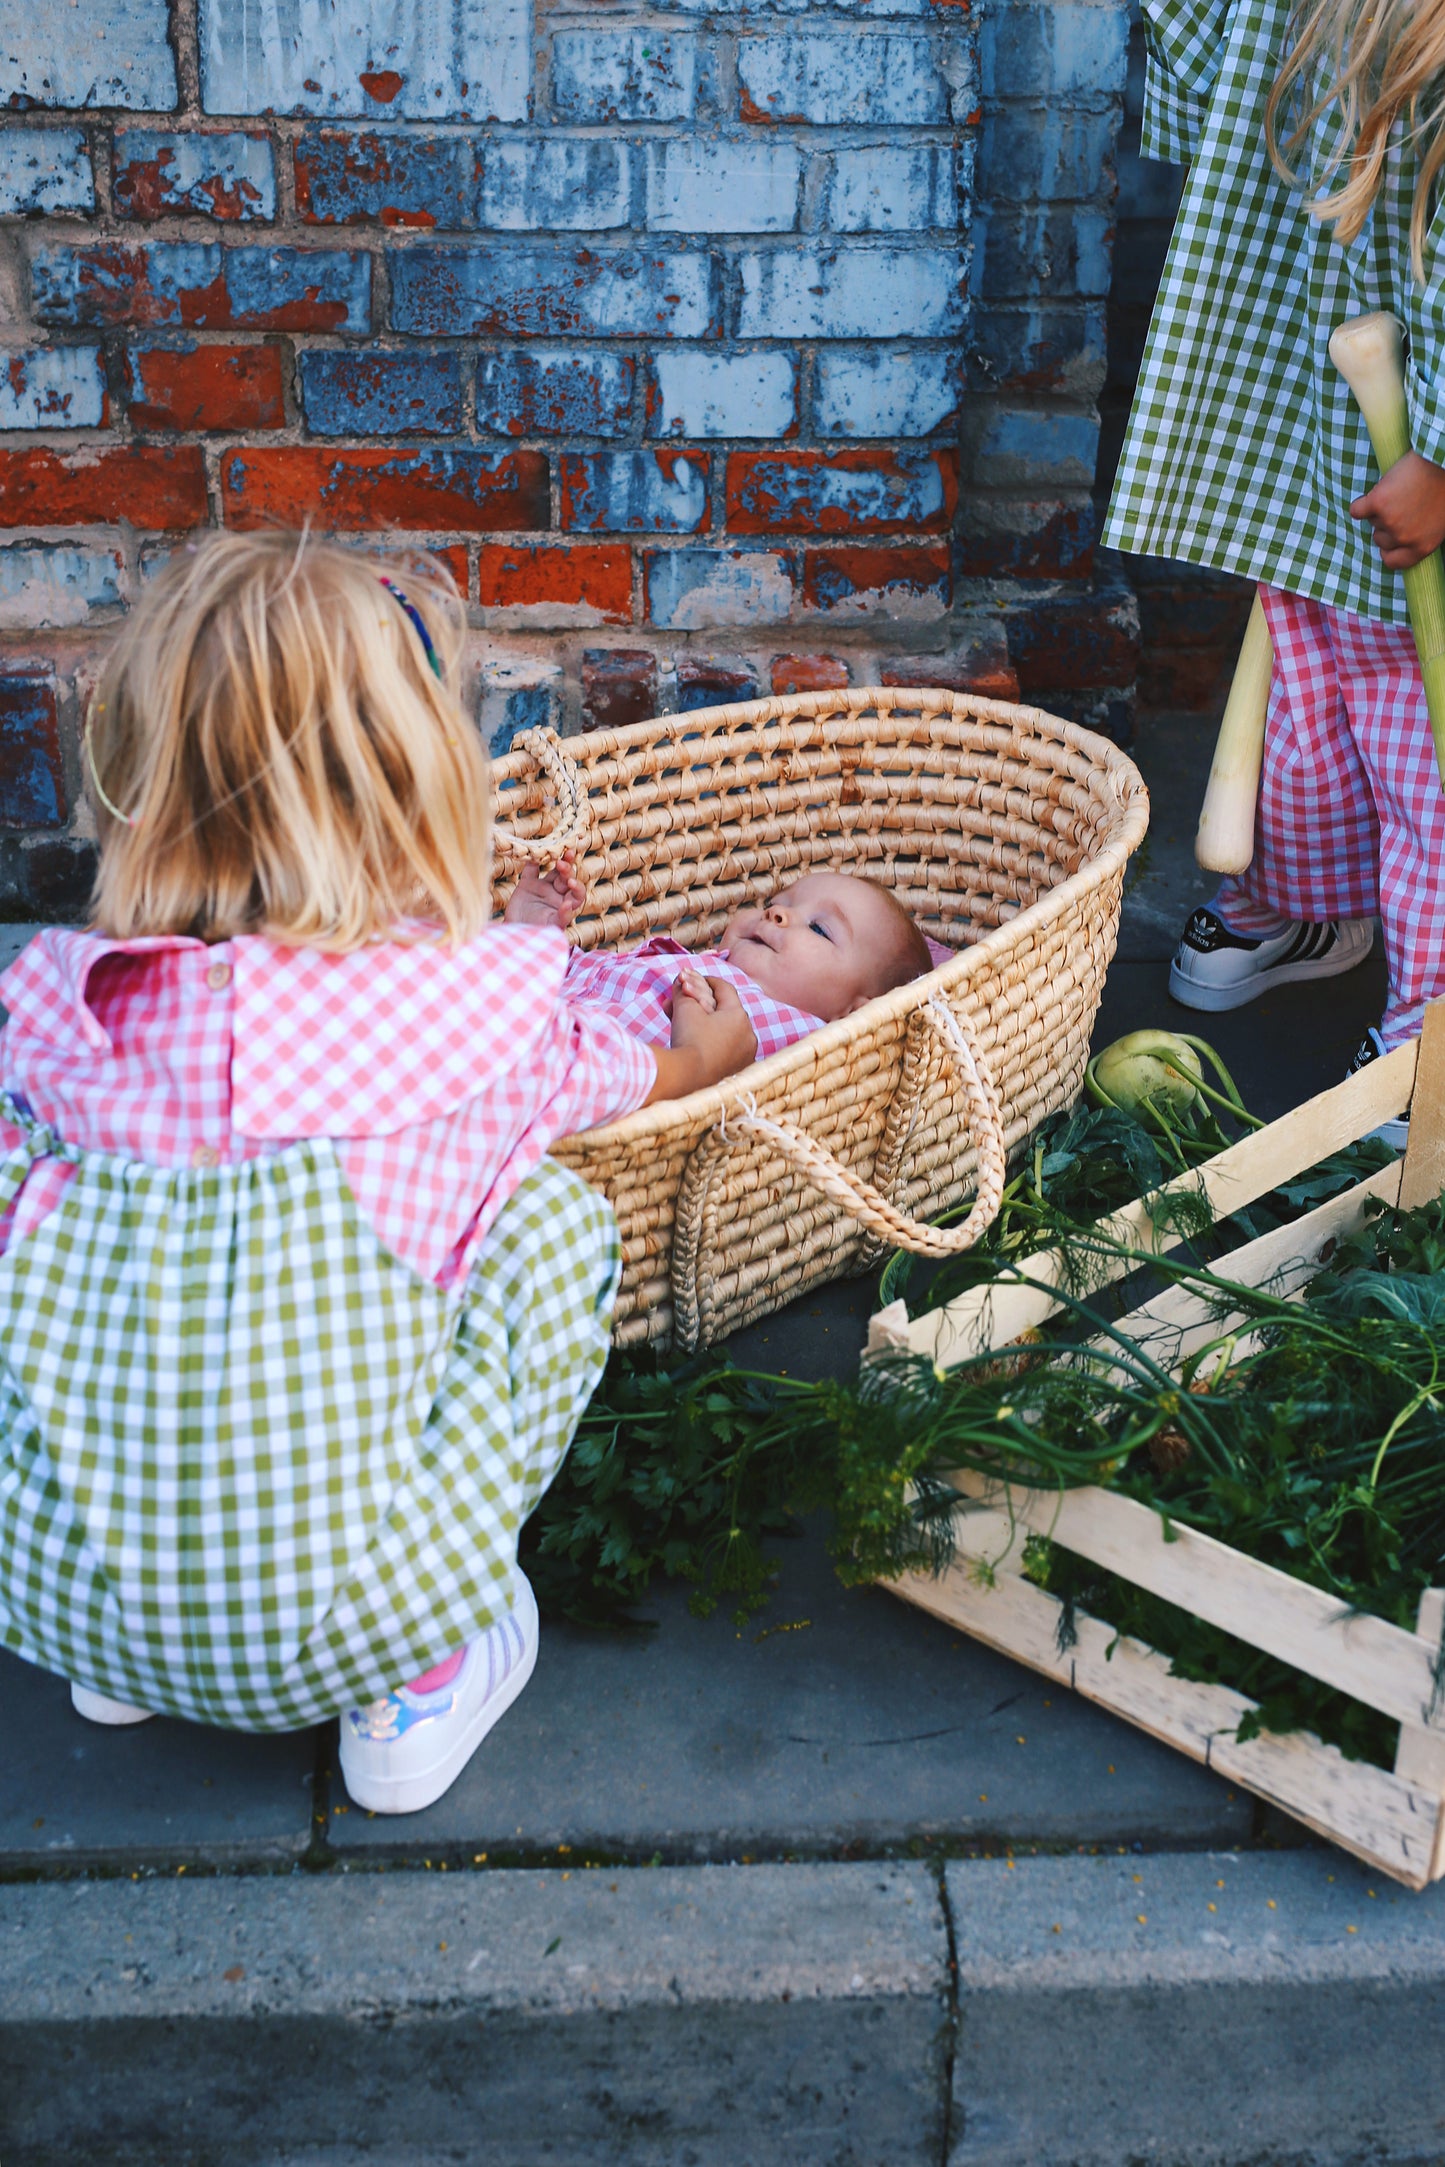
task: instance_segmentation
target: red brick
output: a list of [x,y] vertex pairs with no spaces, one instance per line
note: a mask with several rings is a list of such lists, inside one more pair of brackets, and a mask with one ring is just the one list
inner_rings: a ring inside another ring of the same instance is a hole
[[756,680],[747,664],[730,664],[713,657],[684,657],[676,665],[677,705],[679,712],[692,712],[700,709],[754,700],[759,692]]
[[123,521],[149,531],[198,526],[208,521],[208,506],[203,453],[198,446],[160,447],[122,446],[61,453],[45,448],[0,452],[0,527],[63,525]]
[[649,718],[657,712],[658,671],[655,657],[646,650],[584,650],[582,665],[583,730],[620,727]]
[[771,690],[777,695],[845,688],[849,683],[849,673],[845,662],[834,655],[782,655],[774,658],[771,667]]
[[244,347],[204,346],[188,350],[164,348],[136,349],[129,355],[130,419],[140,430],[265,430],[285,425],[280,350],[272,345]]
[[460,596],[470,600],[470,573],[467,549],[463,546],[437,547],[431,553],[449,570]]
[[934,688],[1005,700],[1019,699],[1019,680],[1010,662],[1001,625],[942,654],[909,656],[886,665],[881,673],[882,684],[895,687]]
[[888,611],[891,598],[931,598],[940,615],[951,600],[952,577],[949,545],[945,542],[925,546],[885,548],[857,547],[806,551],[804,557],[804,605],[810,611],[836,611],[845,618]]
[[332,529],[448,529],[467,533],[547,528],[550,512],[547,461],[543,453],[522,450],[501,455],[466,450],[395,451],[371,447],[340,452],[320,447],[292,446],[232,450],[222,459],[222,514],[230,527],[254,527],[275,523],[296,526],[311,518]]
[[480,549],[480,601],[483,607],[502,608],[573,607],[595,613],[604,622],[628,623],[632,614],[631,552],[625,545],[490,545]]
[[829,452],[799,450],[734,452],[727,460],[726,523],[730,532],[756,534],[796,531],[823,534],[880,534],[945,531],[951,526],[958,495],[958,456],[954,450],[868,448]]

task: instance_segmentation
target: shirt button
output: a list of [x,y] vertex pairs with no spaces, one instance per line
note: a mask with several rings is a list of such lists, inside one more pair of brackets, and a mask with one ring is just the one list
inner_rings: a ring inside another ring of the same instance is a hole
[[213,1168],[220,1164],[220,1153],[215,1147],[202,1145],[194,1148],[191,1155],[191,1166],[197,1169]]
[[206,973],[206,984],[210,990],[219,992],[230,984],[232,977],[232,967],[227,964],[218,962],[211,964]]

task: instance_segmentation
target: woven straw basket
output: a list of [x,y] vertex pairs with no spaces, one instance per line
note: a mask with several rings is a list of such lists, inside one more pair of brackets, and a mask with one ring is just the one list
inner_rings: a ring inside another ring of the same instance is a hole
[[[928,689],[855,688],[714,708],[566,740],[531,731],[496,766],[499,903],[520,855],[546,858],[573,847],[589,897],[571,932],[582,948],[626,945],[665,931],[695,949],[714,944],[733,910],[811,868],[861,873],[892,888],[926,934],[961,951],[953,960],[716,1087],[560,1142],[554,1153],[610,1198],[621,1225],[625,1269],[613,1324],[616,1342],[704,1346],[825,1280],[865,1267],[888,1245],[941,1256],[975,1241],[999,1209],[1008,1152],[1046,1116],[1074,1099],[1117,930],[1125,864],[1147,829],[1147,795],[1135,766],[1108,741],[1034,709]],[[975,1203],[963,1225],[939,1230],[922,1223],[972,1193]]]

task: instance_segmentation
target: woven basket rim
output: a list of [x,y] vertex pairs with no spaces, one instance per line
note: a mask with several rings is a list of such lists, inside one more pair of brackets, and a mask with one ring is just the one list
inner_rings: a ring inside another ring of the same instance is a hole
[[[1009,951],[1022,930],[1042,927],[1125,863],[1148,831],[1149,803],[1146,785],[1134,762],[1109,739],[1038,707],[931,687],[855,686],[656,716],[615,729],[587,732],[587,754],[601,758],[655,742],[661,729],[693,731],[708,726],[748,726],[869,709],[955,717],[1028,728],[1066,744],[1106,776],[1119,812],[1114,834],[1086,864],[947,962],[729,1078],[679,1099],[661,1101],[561,1141],[596,1150],[623,1148],[686,1122],[710,1124],[783,1075],[812,1064],[867,1030],[912,1013],[935,992],[947,994]],[[494,775],[521,774],[530,763],[525,753],[508,755],[493,764]]]

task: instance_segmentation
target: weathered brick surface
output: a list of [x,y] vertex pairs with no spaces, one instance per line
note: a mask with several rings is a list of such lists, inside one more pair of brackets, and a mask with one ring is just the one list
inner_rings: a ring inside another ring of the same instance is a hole
[[863,535],[937,531],[950,526],[957,495],[957,462],[954,453],[858,449],[832,453],[810,451],[736,452],[729,456],[726,483],[726,518],[729,531],[748,534],[791,532]]
[[696,532],[707,518],[707,461],[696,454],[659,450],[564,454],[560,462],[561,522],[564,530],[686,534]]
[[[1117,633],[1114,571],[1094,575],[1094,480],[1126,0],[828,0],[441,0],[407,13],[388,0],[245,0],[24,0],[0,34],[0,437],[0,671],[54,657],[57,727],[75,776],[76,681],[110,625],[198,525],[306,521],[380,550],[396,532],[439,553],[471,606],[481,727],[501,747],[528,724],[616,721],[770,685],[828,685],[914,669],[994,691],[1013,681],[1005,619],[1023,670],[1074,669],[1090,714],[1124,703],[1133,649]],[[0,843],[0,900],[79,895],[91,847],[68,829]],[[1057,602],[1067,631],[1046,663],[1038,609]]]
[[629,434],[637,365],[631,356],[593,349],[535,347],[496,350],[480,357],[476,387],[478,427],[484,431],[511,436],[621,436]]
[[93,428],[103,425],[106,415],[106,390],[103,361],[99,348],[87,347],[22,349],[0,354],[0,430]]
[[0,451],[0,526],[10,528],[110,524],[121,520],[146,531],[196,527],[207,522],[209,509],[204,458],[199,446],[156,447],[127,445],[62,452],[46,447]]
[[0,134],[0,218],[28,214],[89,213],[96,207],[92,161],[84,133],[80,130],[16,126]]
[[311,225],[377,224],[389,228],[466,226],[470,221],[475,193],[473,148],[465,138],[395,130],[359,130],[321,127],[307,130],[296,139],[293,150],[295,197],[299,217]]
[[135,428],[146,431],[199,432],[273,430],[285,425],[281,354],[276,345],[240,346],[217,344],[198,345],[189,341],[179,345],[132,347],[127,356],[129,415]]
[[310,350],[299,357],[299,386],[305,421],[310,433],[327,437],[429,434],[452,435],[462,429],[464,418],[461,357],[455,352],[359,350]]
[[195,212],[222,220],[247,223],[274,220],[276,205],[274,154],[269,138],[247,133],[200,133],[127,129],[116,132],[113,188],[116,211],[124,218],[142,220],[158,218],[173,212]]
[[474,533],[546,528],[548,521],[547,468],[542,455],[528,450],[496,455],[472,450],[397,452],[368,448],[342,452],[297,445],[231,451],[221,461],[221,500],[225,523],[238,527],[315,524],[356,529],[450,530]]
[[14,673],[0,676],[0,827],[27,829],[60,826],[66,814],[56,683],[49,674]]

